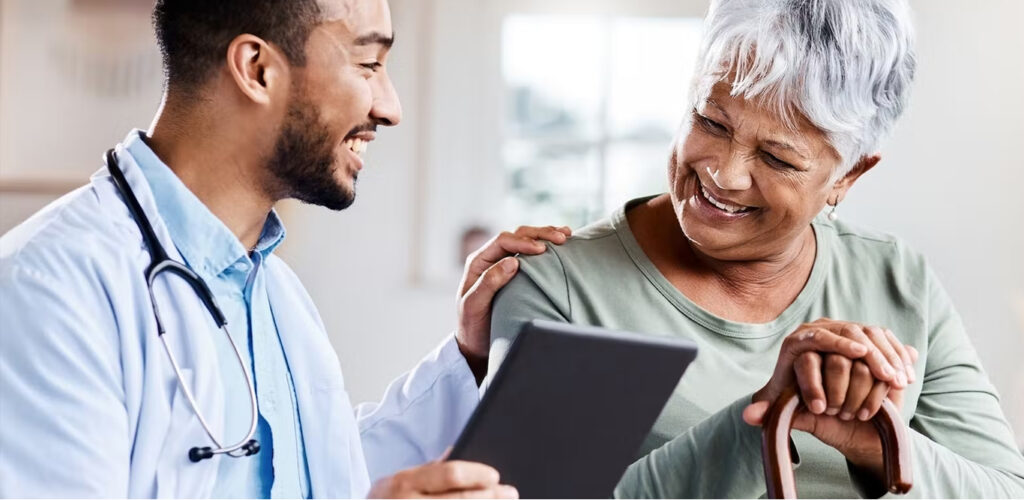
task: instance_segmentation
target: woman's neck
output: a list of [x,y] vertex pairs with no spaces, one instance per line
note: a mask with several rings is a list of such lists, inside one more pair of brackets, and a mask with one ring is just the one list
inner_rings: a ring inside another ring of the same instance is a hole
[[782,250],[756,259],[733,261],[717,259],[702,252],[689,241],[680,229],[669,199],[665,196],[636,207],[627,214],[630,226],[641,247],[662,274],[682,293],[698,305],[718,316],[734,321],[760,323],[774,320],[794,301],[808,281],[816,255],[816,242],[813,230],[810,226]]

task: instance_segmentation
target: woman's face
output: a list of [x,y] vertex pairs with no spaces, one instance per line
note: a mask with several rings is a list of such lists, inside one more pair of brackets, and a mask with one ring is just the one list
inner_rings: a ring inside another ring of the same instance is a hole
[[810,222],[830,198],[846,193],[844,188],[836,188],[830,180],[832,173],[840,164],[840,158],[827,142],[824,134],[801,117],[796,131],[786,127],[781,118],[740,97],[729,96],[729,84],[718,83],[701,109],[694,110],[688,126],[684,126],[677,139],[669,169],[670,190],[677,217],[684,233],[701,253],[720,260],[764,260],[783,253],[807,230]]

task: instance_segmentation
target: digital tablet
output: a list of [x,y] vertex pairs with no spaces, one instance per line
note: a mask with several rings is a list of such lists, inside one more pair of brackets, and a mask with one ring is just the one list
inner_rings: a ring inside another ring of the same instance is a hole
[[612,331],[604,329],[536,320],[525,325],[511,347],[479,404],[450,453],[449,459],[486,463],[500,471],[502,483],[516,486],[522,498],[608,498],[635,455],[689,364],[694,360],[697,350],[695,344],[683,340]]

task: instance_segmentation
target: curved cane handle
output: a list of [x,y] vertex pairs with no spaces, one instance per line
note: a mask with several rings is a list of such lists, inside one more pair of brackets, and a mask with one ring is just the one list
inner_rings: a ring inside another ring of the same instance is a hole
[[[772,405],[765,417],[762,429],[762,451],[768,498],[797,498],[789,442],[789,438],[795,413],[800,401],[798,395],[791,389],[787,389]],[[872,421],[881,438],[887,490],[899,494],[907,493],[912,488],[912,474],[910,440],[898,410],[887,398]]]

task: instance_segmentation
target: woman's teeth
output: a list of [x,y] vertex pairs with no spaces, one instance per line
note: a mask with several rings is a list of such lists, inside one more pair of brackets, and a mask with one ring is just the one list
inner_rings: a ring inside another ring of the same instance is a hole
[[361,156],[366,150],[368,142],[357,138],[351,138],[353,139],[348,139],[343,142],[344,145],[356,154]]
[[706,200],[719,209],[729,213],[744,213],[753,210],[753,207],[735,206],[724,203],[716,199],[707,191],[703,185],[700,185],[700,189]]

